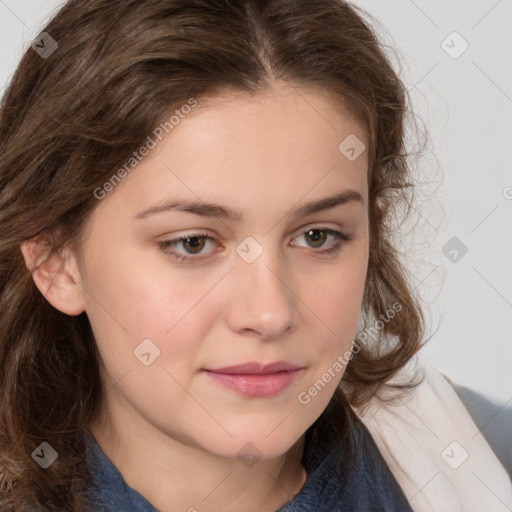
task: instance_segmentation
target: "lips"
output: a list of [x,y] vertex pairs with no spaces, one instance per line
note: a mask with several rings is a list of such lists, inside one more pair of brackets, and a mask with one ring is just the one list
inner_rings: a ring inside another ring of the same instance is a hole
[[282,361],[267,364],[254,362],[219,368],[204,370],[207,376],[216,383],[237,393],[252,398],[260,398],[273,396],[279,394],[291,385],[295,380],[303,369],[302,367]]

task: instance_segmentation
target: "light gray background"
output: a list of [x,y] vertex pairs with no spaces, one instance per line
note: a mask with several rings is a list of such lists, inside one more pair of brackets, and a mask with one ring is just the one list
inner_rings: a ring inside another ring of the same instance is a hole
[[[428,196],[436,187],[426,186],[418,195],[426,201],[414,210],[419,220],[414,236],[400,248],[412,259],[409,263],[417,288],[428,308],[429,331],[433,336],[424,352],[426,358],[453,381],[486,396],[495,406],[489,421],[512,410],[512,151],[512,0],[358,0],[355,4],[367,10],[380,24],[376,29],[385,43],[399,51],[402,78],[410,91],[413,109],[423,121],[430,135],[431,143],[418,169],[422,178],[441,182],[433,198]],[[0,37],[3,50],[0,62],[0,92],[4,89],[24,50],[40,32],[45,22],[64,2],[55,0],[0,0]],[[453,237],[457,237],[469,250],[454,263],[443,252],[443,247]],[[470,47],[456,59],[442,48],[448,45],[454,53],[461,48],[462,40],[450,36],[456,30]]]

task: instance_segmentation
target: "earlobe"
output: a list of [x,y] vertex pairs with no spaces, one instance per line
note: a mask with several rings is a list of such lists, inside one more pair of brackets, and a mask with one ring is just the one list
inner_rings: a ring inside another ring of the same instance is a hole
[[70,254],[66,256],[62,250],[57,251],[49,257],[49,245],[45,236],[41,236],[22,242],[20,246],[27,268],[31,272],[34,283],[42,294],[51,305],[67,315],[75,316],[80,314],[86,310],[83,305],[80,282],[75,260]]

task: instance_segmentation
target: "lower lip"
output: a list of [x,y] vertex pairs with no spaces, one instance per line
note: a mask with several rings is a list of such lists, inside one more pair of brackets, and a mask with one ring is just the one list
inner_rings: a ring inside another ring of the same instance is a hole
[[206,371],[210,378],[222,385],[235,390],[244,395],[251,397],[266,397],[275,395],[285,390],[298,376],[300,369],[290,371],[286,371],[270,374],[261,375],[251,374],[226,374]]

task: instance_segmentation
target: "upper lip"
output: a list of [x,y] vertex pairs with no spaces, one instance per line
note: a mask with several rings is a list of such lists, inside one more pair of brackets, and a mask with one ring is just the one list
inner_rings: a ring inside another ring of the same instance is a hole
[[260,375],[271,374],[284,371],[292,371],[300,369],[302,367],[283,361],[279,361],[267,364],[256,362],[249,362],[243,364],[205,370],[216,373],[231,374],[256,374]]

